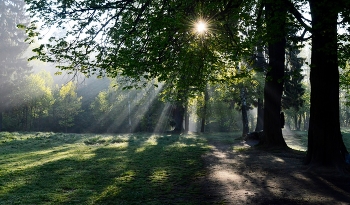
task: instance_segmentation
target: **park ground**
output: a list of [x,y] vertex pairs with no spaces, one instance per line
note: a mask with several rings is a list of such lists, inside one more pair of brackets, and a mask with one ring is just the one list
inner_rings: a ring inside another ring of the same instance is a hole
[[337,171],[326,169],[322,170],[318,169],[313,169],[303,164],[305,153],[305,146],[297,136],[290,132],[284,131],[284,136],[289,146],[294,148],[287,151],[281,150],[273,150],[267,151],[255,147],[256,141],[242,141],[240,137],[230,143],[225,142],[218,138],[211,138],[209,141],[211,148],[210,152],[203,157],[208,171],[204,184],[208,201],[212,200],[213,204],[320,204],[350,204],[350,178]]
[[[255,146],[257,141],[244,141],[241,137],[241,133],[220,133],[190,134],[186,135],[137,133],[131,134],[107,134],[37,133],[0,132],[0,205],[16,204],[21,205],[35,204],[55,205],[76,204],[93,205],[102,204],[121,205],[146,204],[150,205],[173,204],[179,205],[228,204],[319,204],[350,204],[350,176],[335,170],[310,169],[303,164],[306,146],[306,132],[288,132],[284,129],[284,136],[289,147],[294,149],[267,151]],[[349,145],[350,132],[346,130],[343,136],[346,145]]]

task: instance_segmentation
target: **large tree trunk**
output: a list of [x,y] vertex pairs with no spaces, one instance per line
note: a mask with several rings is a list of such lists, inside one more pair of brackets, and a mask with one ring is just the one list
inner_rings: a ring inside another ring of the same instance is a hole
[[183,130],[183,122],[185,111],[185,109],[183,105],[181,104],[183,103],[177,103],[174,110],[174,114],[173,116],[175,123],[175,127],[173,131],[179,133],[183,132],[184,128]]
[[241,99],[241,103],[242,119],[243,129],[242,136],[245,137],[249,132],[249,125],[247,111],[246,94],[245,89],[242,85],[241,87],[240,94]]
[[310,119],[308,135],[308,147],[306,159],[306,164],[325,166],[334,166],[339,167],[345,164],[344,156],[347,152],[341,136],[339,114],[339,76],[337,54],[337,17],[338,19],[337,3],[329,0],[322,1],[314,0],[309,0],[312,18],[312,47],[310,79],[311,87],[311,96]]
[[268,147],[287,147],[282,134],[280,117],[281,107],[281,100],[283,88],[284,67],[285,57],[285,49],[286,45],[285,34],[286,7],[283,0],[267,0],[265,5],[266,11],[266,19],[268,43],[269,61],[269,67],[266,76],[264,91],[264,136],[261,141],[261,145]]

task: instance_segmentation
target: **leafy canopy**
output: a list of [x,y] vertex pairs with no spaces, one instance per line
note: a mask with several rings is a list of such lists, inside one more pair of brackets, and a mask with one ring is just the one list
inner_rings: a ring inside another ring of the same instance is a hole
[[[60,63],[59,68],[74,71],[79,71],[89,76],[93,74],[114,77],[121,75],[127,75],[136,82],[158,78],[159,82],[166,81],[172,85],[187,88],[191,86],[197,89],[203,89],[207,81],[214,80],[221,70],[227,68],[231,61],[239,58],[243,53],[249,50],[253,38],[242,38],[239,34],[245,33],[249,30],[254,31],[254,24],[250,24],[253,18],[250,13],[255,7],[245,4],[241,0],[231,1],[206,1],[204,7],[204,2],[192,0],[180,1],[141,0],[135,1],[86,0],[82,1],[62,0],[26,0],[33,20],[31,25],[27,27],[27,33],[31,35],[29,41],[37,37],[48,42],[35,49],[37,55],[33,57],[44,61]],[[200,35],[195,33],[193,27],[197,19],[202,19],[209,23],[206,32]],[[48,36],[48,28],[54,28],[60,30],[59,34]],[[242,17],[245,23],[238,23]]]

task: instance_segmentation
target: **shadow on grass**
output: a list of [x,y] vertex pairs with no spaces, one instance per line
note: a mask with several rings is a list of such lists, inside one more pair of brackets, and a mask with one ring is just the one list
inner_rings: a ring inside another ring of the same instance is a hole
[[[272,150],[268,151],[253,147],[245,147],[241,149],[234,150],[232,146],[242,143],[234,140],[229,144],[220,143],[225,139],[216,140],[212,138],[208,140],[212,146],[212,151],[206,158],[208,168],[210,173],[207,179],[210,184],[207,192],[212,194],[212,203],[220,201],[224,204],[347,204],[350,200],[350,177],[340,175],[336,172],[321,171],[317,173],[307,170],[308,167],[303,165],[303,161],[305,156],[305,152],[291,150]],[[209,165],[214,163],[215,167]]]
[[81,135],[74,134],[54,133],[49,133],[39,132],[35,133],[17,132],[0,132],[0,154],[18,154],[26,152],[36,151],[50,149],[55,147],[59,147],[63,145],[67,145],[76,143],[77,141],[81,140]]
[[[44,151],[44,155],[32,155],[26,158],[26,152],[20,150],[21,156],[5,164],[0,164],[0,204],[203,204],[202,199],[201,184],[197,182],[199,178],[203,178],[205,171],[201,156],[208,150],[204,139],[191,135],[171,135],[167,136],[140,134],[116,139],[99,137],[99,141],[88,139],[84,141],[89,143],[75,143],[83,141],[79,139],[70,142],[69,146],[63,142],[56,144],[53,151],[50,147],[43,148],[38,144],[34,143],[35,139],[30,139],[32,144],[31,149],[21,142],[14,140],[10,142],[12,146],[17,146],[19,151],[23,145],[26,151]],[[57,137],[53,135],[51,141],[55,141]],[[16,153],[9,150],[9,154]],[[31,162],[20,161],[24,159]]]

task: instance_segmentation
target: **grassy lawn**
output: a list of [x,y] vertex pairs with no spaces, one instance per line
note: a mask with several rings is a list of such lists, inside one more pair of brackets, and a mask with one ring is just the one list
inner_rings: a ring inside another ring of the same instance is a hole
[[197,135],[157,135],[145,134],[111,135],[66,134],[56,133],[16,133],[0,132],[0,204],[127,204],[199,204],[201,196],[201,185],[195,180],[205,175],[204,165],[200,156],[208,150],[206,139]]

